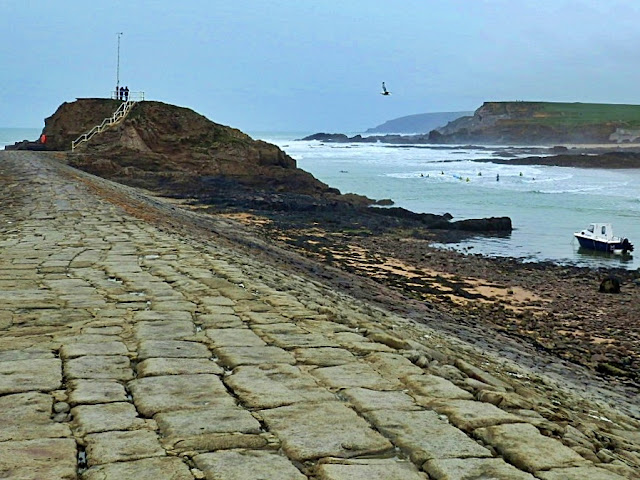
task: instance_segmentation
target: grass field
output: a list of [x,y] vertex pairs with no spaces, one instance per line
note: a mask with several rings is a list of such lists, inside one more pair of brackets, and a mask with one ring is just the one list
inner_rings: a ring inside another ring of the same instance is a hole
[[530,107],[531,114],[530,121],[539,124],[568,127],[584,125],[605,124],[614,124],[630,128],[640,128],[640,105],[616,104],[576,103],[530,102],[515,102],[521,108],[526,106]]

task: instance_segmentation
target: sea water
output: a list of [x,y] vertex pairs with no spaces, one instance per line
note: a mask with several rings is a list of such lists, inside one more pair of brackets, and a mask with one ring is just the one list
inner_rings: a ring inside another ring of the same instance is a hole
[[[551,261],[555,263],[597,267],[640,268],[640,170],[591,169],[529,165],[525,166],[473,161],[497,158],[505,147],[473,147],[429,145],[395,145],[380,143],[330,143],[294,140],[305,135],[257,133],[254,137],[277,144],[297,161],[299,167],[311,173],[320,180],[344,193],[357,193],[376,199],[392,199],[396,205],[420,213],[451,214],[455,220],[507,216],[511,218],[514,230],[511,234],[499,236],[490,235],[476,236],[457,244],[435,246],[491,256],[514,257],[527,261]],[[627,238],[637,247],[636,256],[599,255],[580,249],[572,234],[595,222],[612,224],[615,234]],[[522,151],[521,156],[530,155]]]
[[3,150],[6,145],[12,145],[17,142],[24,140],[35,141],[39,138],[42,129],[30,128],[0,128],[0,150]]

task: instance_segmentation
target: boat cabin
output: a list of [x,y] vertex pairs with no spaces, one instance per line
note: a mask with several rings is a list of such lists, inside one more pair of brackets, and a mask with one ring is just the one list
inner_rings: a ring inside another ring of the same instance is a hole
[[612,226],[610,223],[591,223],[583,233],[588,235],[590,237],[600,238],[601,239],[612,240],[614,236]]

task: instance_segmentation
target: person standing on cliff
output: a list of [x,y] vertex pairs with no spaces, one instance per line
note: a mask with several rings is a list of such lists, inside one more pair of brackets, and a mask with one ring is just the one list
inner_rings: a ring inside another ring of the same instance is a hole
[[127,85],[124,90],[124,100],[127,101],[128,101],[129,94],[129,90]]
[[120,87],[119,92],[119,100],[123,100],[124,94],[124,87]]

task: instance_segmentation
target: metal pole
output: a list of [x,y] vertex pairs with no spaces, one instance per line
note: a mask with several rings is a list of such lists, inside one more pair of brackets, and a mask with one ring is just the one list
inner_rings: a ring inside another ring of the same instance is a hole
[[123,34],[123,32],[118,32],[117,35],[117,72],[116,93],[116,99],[118,99],[119,85],[119,79],[120,57],[120,39]]

